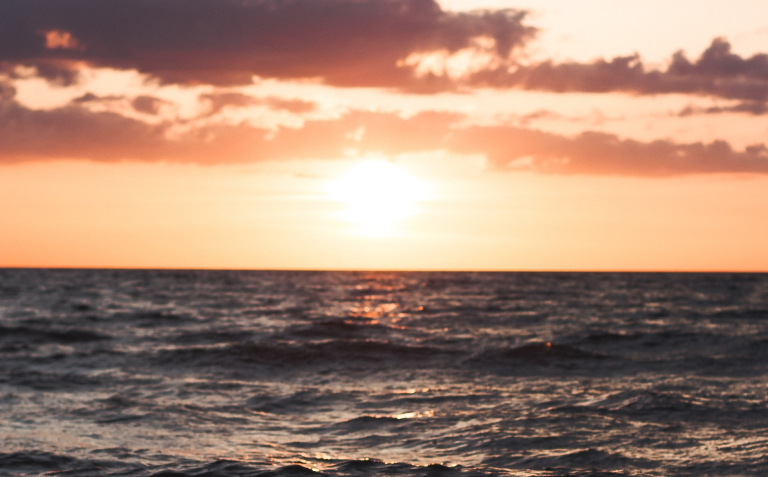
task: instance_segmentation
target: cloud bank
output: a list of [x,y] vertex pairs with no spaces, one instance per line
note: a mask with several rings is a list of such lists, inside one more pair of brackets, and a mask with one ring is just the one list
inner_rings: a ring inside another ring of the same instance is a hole
[[717,37],[695,62],[690,62],[681,50],[674,54],[670,65],[666,71],[646,71],[638,55],[614,58],[610,61],[600,60],[589,64],[577,63],[554,64],[549,62],[519,68],[512,73],[495,71],[476,74],[474,81],[496,86],[519,87],[523,89],[562,92],[626,92],[639,94],[690,93],[763,103],[768,102],[768,54],[757,54],[747,59],[732,53],[730,42]]
[[442,50],[453,52],[469,47],[477,37],[492,39],[494,54],[506,58],[512,49],[523,44],[536,30],[522,24],[525,13],[511,10],[458,13],[444,12],[434,0],[37,0],[4,0],[0,5],[0,59],[8,64],[37,65],[40,75],[63,82],[72,81],[72,62],[86,62],[95,66],[137,70],[154,76],[166,82],[226,85],[250,83],[253,75],[277,78],[321,78],[329,84],[341,86],[374,86],[422,89],[441,89],[447,87],[436,78],[428,80],[414,78],[409,69],[397,64],[413,52]]
[[[711,173],[768,173],[768,148],[763,144],[756,144],[741,151],[734,150],[726,141],[682,144],[667,140],[647,142],[619,138],[615,135],[588,131],[571,137],[513,126],[461,127],[462,114],[426,112],[405,119],[393,113],[351,111],[337,119],[305,121],[301,128],[281,127],[271,130],[241,124],[201,123],[179,130],[176,122],[168,121],[152,124],[111,112],[93,112],[79,106],[84,102],[101,100],[94,95],[78,98],[67,106],[47,111],[29,109],[15,101],[13,88],[0,82],[0,127],[4,137],[0,144],[0,162],[9,163],[30,160],[50,160],[72,158],[102,161],[133,160],[168,160],[207,164],[300,158],[335,159],[368,152],[380,152],[391,155],[412,152],[442,150],[462,154],[483,154],[494,168],[502,170],[525,170],[561,174],[603,174],[653,176]],[[236,104],[266,104],[273,108],[310,108],[310,104],[267,98],[249,98],[215,95],[201,99],[210,101],[214,109]],[[140,95],[131,102],[135,109],[151,115],[160,100]]]
[[[585,63],[523,62],[525,48],[535,36],[536,29],[525,24],[526,12],[514,10],[447,12],[432,0],[5,0],[0,5],[0,163],[70,157],[97,160],[165,160],[209,163],[291,158],[337,158],[368,151],[392,153],[440,150],[485,155],[494,167],[556,173],[659,175],[726,172],[768,173],[768,153],[761,143],[736,151],[728,142],[680,143],[669,140],[646,142],[590,131],[568,136],[528,129],[525,122],[554,112],[539,111],[523,117],[518,126],[462,127],[462,115],[433,112],[403,118],[391,113],[351,111],[330,119],[311,115],[319,105],[311,101],[247,95],[244,88],[210,88],[197,99],[203,106],[198,117],[174,118],[174,104],[146,90],[139,96],[83,94],[62,108],[34,110],[15,100],[14,80],[34,74],[64,88],[78,82],[83,66],[136,70],[167,84],[228,86],[251,84],[254,76],[284,80],[310,78],[339,87],[386,87],[408,92],[427,93],[483,87],[553,92],[626,93],[637,95],[678,93],[728,99],[731,104],[681,109],[678,115],[733,113],[760,115],[768,113],[768,54],[743,57],[733,53],[727,40],[718,38],[694,61],[677,51],[665,70],[647,70],[638,54]],[[249,123],[247,108],[254,114],[279,113],[291,120],[270,128]]]
[[453,150],[466,153],[482,151],[495,167],[502,169],[535,170],[539,172],[563,174],[599,174],[649,176],[666,176],[711,173],[768,173],[768,148],[763,144],[750,145],[743,151],[735,151],[726,141],[716,140],[706,144],[701,142],[682,144],[667,140],[645,142],[620,138],[616,135],[589,131],[570,137],[528,129],[509,127],[498,127],[484,128],[474,127],[457,132],[451,143]]
[[229,85],[251,84],[253,76],[282,79],[314,78],[331,85],[346,87],[382,87],[425,93],[476,87],[507,88],[556,92],[622,92],[641,95],[676,93],[703,95],[743,101],[745,105],[731,111],[764,114],[768,100],[768,54],[759,54],[746,58],[733,53],[728,41],[719,37],[693,62],[681,50],[673,55],[667,70],[647,70],[638,54],[587,63],[546,61],[532,64],[521,63],[519,54],[535,36],[536,29],[523,23],[527,12],[516,10],[477,11],[460,13],[443,11],[434,0],[6,0],[0,3],[0,68],[13,76],[18,65],[34,66],[37,75],[64,86],[77,81],[79,65],[137,70],[167,83]]

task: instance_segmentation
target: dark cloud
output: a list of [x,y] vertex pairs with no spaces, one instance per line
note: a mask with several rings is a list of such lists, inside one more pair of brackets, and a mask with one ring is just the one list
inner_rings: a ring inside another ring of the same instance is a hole
[[626,92],[637,94],[681,93],[707,95],[756,103],[768,103],[768,54],[757,54],[749,58],[743,58],[731,52],[731,45],[724,39],[717,37],[695,62],[689,61],[682,52],[676,52],[667,71],[646,71],[639,56],[635,55],[615,58],[609,61],[599,60],[592,63],[561,63],[545,62],[525,67],[519,67],[511,73],[504,69],[481,72],[474,76],[472,83],[500,87],[516,87],[525,89],[560,92]]
[[216,114],[226,107],[238,107],[238,108],[250,106],[258,104],[258,100],[251,96],[235,92],[228,92],[226,93],[216,93],[202,94],[199,98],[204,101],[207,101],[210,105],[210,114]]
[[76,65],[69,62],[49,61],[43,61],[30,64],[36,69],[36,75],[43,78],[56,85],[61,86],[69,86],[77,83],[81,77]]
[[259,98],[235,92],[220,92],[200,95],[200,99],[209,102],[210,106],[209,114],[216,114],[226,107],[244,107],[256,105],[265,105],[274,110],[283,110],[298,114],[309,112],[315,109],[315,103],[299,100],[292,100],[275,97]]
[[134,109],[139,112],[152,115],[157,115],[164,104],[169,104],[169,102],[155,97],[144,95],[140,95],[133,99],[131,103]]
[[45,65],[60,65],[70,61],[84,61],[94,65],[119,68],[134,68],[169,82],[188,83],[237,84],[250,83],[252,75],[281,78],[321,78],[330,84],[348,86],[374,86],[427,89],[447,86],[438,79],[416,80],[409,69],[396,66],[399,61],[411,53],[444,49],[454,51],[469,46],[473,38],[484,36],[495,38],[495,50],[503,58],[533,34],[535,29],[522,25],[524,13],[510,10],[461,13],[443,12],[435,0],[3,0],[0,4],[0,60],[37,65],[41,75],[59,78],[64,74],[44,71]]
[[10,83],[0,80],[0,102],[15,97],[16,93],[16,90]]
[[77,104],[95,102],[101,102],[119,100],[123,100],[126,98],[124,96],[116,95],[99,96],[90,92],[88,92],[74,99],[70,102]]
[[182,134],[172,130],[176,123],[150,124],[111,112],[93,112],[81,107],[82,103],[106,100],[92,94],[86,94],[64,107],[51,110],[31,110],[13,100],[13,91],[4,86],[0,90],[4,96],[0,103],[0,130],[3,134],[0,144],[0,164],[28,160],[51,160],[73,158],[101,161],[130,160],[156,161],[161,160],[194,162],[208,164],[230,162],[249,162],[268,159],[314,158],[325,159],[342,158],[349,149],[384,151],[392,153],[438,148],[449,130],[449,126],[458,116],[439,113],[425,113],[404,120],[395,115],[364,112],[353,112],[338,120],[306,122],[301,129],[282,127],[275,131],[251,127],[245,123],[236,125],[216,124],[196,127]]
[[[235,92],[219,92],[215,93],[200,94],[199,99],[208,103],[208,111],[201,116],[210,116],[220,112],[223,108],[230,107],[241,108],[256,105],[264,105],[271,109],[288,111],[297,114],[309,112],[315,109],[316,103],[295,99],[287,99],[276,97],[257,97]],[[152,96],[141,95],[132,99],[123,95],[111,95],[101,96],[88,92],[70,101],[73,105],[92,103],[107,103],[117,101],[121,101],[130,106],[135,110],[144,114],[157,115],[162,107],[172,103],[166,100]]]
[[12,162],[29,159],[78,158],[106,160],[151,157],[166,145],[163,128],[149,125],[111,112],[93,113],[75,105],[68,106],[48,111],[28,109],[11,100],[0,101],[0,128],[3,137],[0,143],[0,162]]
[[80,104],[119,101],[129,102],[133,109],[144,114],[155,115],[159,113],[161,107],[165,104],[171,104],[167,101],[153,96],[141,95],[136,97],[132,100],[128,101],[127,96],[117,95],[98,96],[90,92],[88,92],[70,101],[74,104]]
[[[71,61],[51,59],[41,60],[28,60],[21,63],[10,61],[4,61],[2,56],[0,56],[0,74],[12,79],[34,76],[42,78],[57,86],[69,86],[77,83],[80,79],[79,64]],[[3,36],[4,32],[0,31],[0,42],[9,40]],[[26,67],[20,71],[17,67],[21,64]],[[2,28],[3,18],[0,18],[0,28]],[[0,3],[0,13],[2,10],[2,3]],[[1,51],[4,45],[0,45]]]
[[681,144],[666,140],[646,142],[620,138],[613,134],[586,132],[572,138],[534,130],[508,127],[473,127],[456,132],[450,144],[454,150],[469,153],[483,151],[495,167],[525,169],[542,172],[564,174],[603,174],[649,176],[663,176],[708,173],[768,173],[768,149],[762,144],[751,146],[742,151],[734,151],[726,141],[716,140],[708,144],[700,143]]
[[754,115],[762,115],[768,113],[768,103],[756,101],[746,101],[730,106],[715,106],[704,108],[700,107],[688,106],[679,112],[677,116],[684,117],[699,114],[710,114],[727,113],[731,112],[736,113],[748,113]]
[[[526,44],[536,30],[523,24],[525,12],[514,10],[480,11],[461,13],[443,11],[435,0],[3,0],[0,4],[0,62],[4,71],[14,73],[13,65],[22,64],[36,68],[37,75],[64,86],[78,80],[78,69],[83,63],[112,68],[134,68],[167,82],[230,85],[250,83],[253,75],[284,79],[317,78],[331,85],[390,87],[425,93],[477,86],[563,92],[626,92],[636,94],[681,93],[707,95],[744,101],[750,104],[768,104],[768,54],[742,57],[733,53],[727,40],[718,38],[693,62],[681,52],[675,53],[667,70],[646,70],[638,54],[587,63],[547,61],[529,65],[519,65],[511,51]],[[488,48],[498,59],[483,70],[457,78],[434,68],[419,69],[418,61],[402,63],[411,55],[442,51],[451,53],[472,46],[479,36],[495,40]]]
[[255,128],[244,123],[237,125],[216,124],[198,127],[182,134],[171,134],[172,123],[150,124],[108,112],[91,112],[74,103],[51,111],[31,110],[13,101],[12,90],[0,88],[4,98],[0,102],[0,129],[4,132],[0,145],[0,163],[36,159],[79,158],[106,161],[125,159],[186,161],[206,164],[296,158],[334,159],[344,157],[351,150],[392,154],[423,151],[443,150],[459,153],[485,155],[496,169],[524,169],[556,174],[603,174],[653,176],[710,173],[768,173],[768,148],[760,143],[740,151],[735,150],[725,141],[681,144],[666,140],[646,142],[620,138],[611,134],[588,132],[572,137],[512,126],[457,128],[463,116],[446,113],[424,113],[405,119],[390,113],[352,112],[337,120],[307,121],[302,128],[281,127],[273,131]]
[[696,62],[691,63],[682,52],[678,52],[674,55],[672,63],[667,72],[671,75],[705,77],[714,79],[727,78],[745,78],[761,80],[768,80],[768,54],[757,54],[749,58],[743,58],[731,52],[731,46],[728,41],[722,38],[716,38],[709,47]]

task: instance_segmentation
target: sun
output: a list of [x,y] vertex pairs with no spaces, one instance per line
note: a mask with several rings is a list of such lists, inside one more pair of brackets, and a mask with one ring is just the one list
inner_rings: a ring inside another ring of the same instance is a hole
[[370,159],[358,163],[329,184],[329,193],[331,198],[344,204],[345,208],[338,214],[340,218],[357,226],[359,234],[371,236],[387,236],[394,235],[398,227],[403,220],[420,212],[419,203],[432,198],[431,184],[415,176],[404,168],[386,160]]

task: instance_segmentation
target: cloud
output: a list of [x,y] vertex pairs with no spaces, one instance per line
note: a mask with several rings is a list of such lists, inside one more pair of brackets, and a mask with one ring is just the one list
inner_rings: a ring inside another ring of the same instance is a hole
[[166,101],[155,97],[144,95],[140,95],[133,99],[132,104],[133,108],[137,111],[146,114],[157,115],[164,104],[170,104]]
[[0,105],[4,101],[13,98],[16,94],[16,90],[9,82],[0,80]]
[[[36,76],[44,79],[57,86],[70,86],[79,82],[81,78],[79,69],[82,65],[78,62],[57,60],[58,59],[32,60],[26,60],[21,63],[3,60],[2,54],[0,54],[0,74],[11,79],[16,79]],[[2,31],[0,31],[0,41],[9,41],[4,36]],[[0,18],[0,28],[2,28],[3,18]],[[0,15],[4,4],[0,3]],[[19,69],[20,64],[26,68]],[[4,45],[0,45],[1,51]]]
[[410,68],[397,66],[399,62],[413,53],[444,50],[452,53],[470,47],[480,38],[491,39],[495,53],[504,58],[534,33],[535,29],[521,24],[525,13],[511,10],[458,13],[443,11],[434,0],[36,0],[3,0],[0,4],[0,61],[37,66],[40,75],[70,81],[65,73],[73,71],[65,66],[74,62],[86,62],[95,66],[137,70],[154,76],[166,82],[226,85],[250,83],[253,75],[278,78],[320,78],[329,84],[344,86],[375,86],[413,89],[446,88],[451,83],[414,77]]
[[[623,92],[642,95],[677,93],[707,95],[758,104],[768,104],[768,54],[757,54],[747,58],[734,54],[728,41],[719,37],[693,62],[680,51],[674,54],[667,70],[647,70],[638,54],[587,63],[547,61],[525,65],[513,51],[524,48],[537,30],[523,23],[527,12],[516,10],[444,12],[434,0],[5,0],[0,3],[0,62],[4,71],[13,77],[16,64],[34,67],[37,75],[64,86],[77,82],[81,65],[137,70],[168,83],[229,85],[250,84],[254,76],[283,79],[314,78],[331,85],[347,87],[383,87],[425,93],[483,86],[557,92]],[[754,113],[760,106],[742,110]]]
[[754,115],[762,115],[768,113],[768,102],[750,101],[746,101],[730,106],[715,106],[704,108],[699,108],[692,106],[688,106],[679,112],[677,116],[684,117],[699,114],[738,113],[748,113]]
[[[98,161],[135,160],[155,161],[160,160],[193,162],[207,164],[305,158],[334,159],[372,152],[394,155],[409,152],[444,150],[462,154],[483,154],[497,170],[527,170],[558,174],[603,174],[653,176],[711,173],[768,173],[768,147],[759,143],[739,152],[724,141],[682,144],[667,140],[643,142],[598,132],[587,132],[571,137],[520,127],[506,126],[486,127],[482,126],[460,127],[464,116],[450,113],[426,112],[407,118],[390,113],[352,111],[337,119],[305,121],[301,128],[279,127],[275,130],[263,129],[246,124],[196,123],[180,129],[179,123],[168,121],[152,124],[112,112],[93,112],[83,106],[88,100],[95,101],[98,97],[83,97],[62,108],[50,110],[31,110],[14,101],[12,88],[0,82],[0,129],[4,132],[0,145],[0,163],[67,158],[89,159]],[[245,100],[235,96],[227,98],[237,103]]]
[[520,66],[511,72],[505,69],[479,72],[473,76],[472,83],[499,87],[515,87],[530,90],[562,92],[626,92],[641,95],[675,93],[683,93],[713,96],[759,103],[768,103],[768,54],[757,54],[747,59],[732,53],[730,42],[717,37],[695,62],[690,62],[680,50],[674,54],[670,66],[664,71],[653,70],[646,71],[639,56],[635,55],[615,58],[609,61],[599,60],[592,63],[562,63],[544,62],[529,66]]
[[473,127],[455,132],[451,142],[452,149],[458,152],[469,153],[483,152],[495,167],[502,169],[525,169],[546,173],[569,174],[601,174],[647,176],[665,176],[710,173],[768,173],[768,149],[763,143],[750,146],[743,151],[734,151],[726,141],[716,140],[708,144],[700,143],[679,144],[668,140],[645,142],[620,138],[616,135],[589,131],[570,137],[528,129],[509,127]]
[[[21,105],[14,99],[15,91],[9,84],[0,82],[0,128],[3,132],[3,139],[0,143],[0,164],[30,160],[53,160],[67,158],[87,159],[99,161],[134,160],[154,161],[161,160],[194,162],[206,164],[229,162],[249,162],[267,159],[317,158],[326,159],[341,158],[355,149],[385,151],[394,153],[438,148],[442,139],[449,131],[449,125],[460,116],[443,113],[422,113],[406,120],[391,114],[354,111],[336,120],[304,121],[301,128],[279,127],[275,130],[250,126],[247,122],[234,124],[206,121],[189,122],[173,120],[151,123],[113,111],[94,111],[88,108],[89,103],[98,102],[121,101],[136,108],[153,107],[164,100],[140,96],[132,100],[119,96],[97,96],[89,92],[63,107],[47,110],[34,110]],[[270,97],[248,99],[240,96],[214,97],[241,105],[251,101],[277,107],[305,109],[312,104]]]
[[[164,106],[173,104],[170,102],[153,96],[143,95],[139,95],[132,99],[122,95],[112,95],[100,96],[88,92],[71,100],[72,105],[85,105],[94,103],[101,104],[120,103],[131,108],[137,112],[149,115],[158,115]],[[113,112],[120,113],[119,109]]]
[[264,105],[274,110],[284,110],[296,114],[306,113],[314,110],[316,106],[315,103],[301,100],[288,100],[277,97],[258,98],[237,92],[219,92],[215,93],[209,93],[200,95],[200,99],[208,102],[210,106],[209,114],[212,115],[217,113],[227,107],[232,107],[239,108],[257,105]]
[[124,96],[118,95],[99,96],[90,92],[88,92],[72,100],[72,103],[78,104],[96,102],[111,101],[118,100],[122,100],[126,98]]
[[29,159],[72,158],[86,158],[104,160],[111,160],[130,157],[134,158],[151,157],[166,146],[163,128],[125,117],[119,114],[111,112],[92,113],[74,104],[49,111],[27,109],[11,99],[0,100],[0,129],[3,133],[3,139],[0,143],[0,162],[12,162]]

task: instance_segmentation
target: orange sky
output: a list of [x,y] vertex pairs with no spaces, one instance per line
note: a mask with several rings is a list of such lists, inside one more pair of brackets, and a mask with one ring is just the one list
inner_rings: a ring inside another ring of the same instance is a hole
[[[431,0],[278,2],[271,11],[249,3],[189,0],[186,17],[174,14],[174,1],[136,1],[128,21],[88,0],[72,0],[66,12],[44,0],[33,10],[20,0],[9,0],[0,13],[0,108],[0,266],[311,269],[550,270],[707,270],[768,271],[768,59],[760,48],[768,39],[768,8],[757,2],[602,2],[539,2]],[[475,11],[470,6],[515,9]]]

